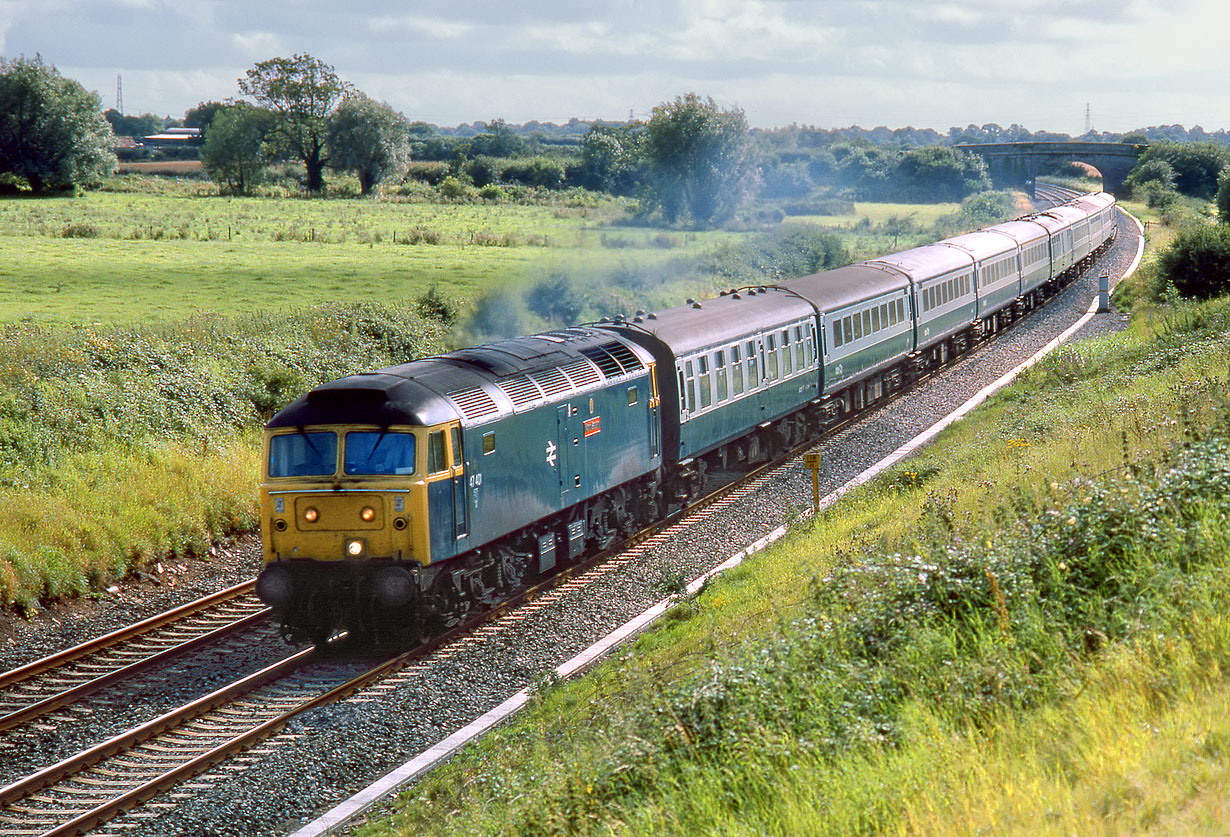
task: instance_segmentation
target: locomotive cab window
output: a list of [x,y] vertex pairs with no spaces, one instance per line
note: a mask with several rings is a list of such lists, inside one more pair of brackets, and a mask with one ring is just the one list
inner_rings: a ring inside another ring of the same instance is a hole
[[432,474],[447,470],[448,466],[446,458],[444,430],[431,432],[428,437],[428,452],[427,473]]
[[415,472],[415,435],[405,432],[379,431],[353,431],[345,434],[343,470],[346,475],[407,475]]
[[271,436],[268,468],[270,478],[302,476],[327,476],[335,474],[337,463],[337,433],[331,432],[302,432]]
[[462,466],[462,457],[461,434],[459,427],[454,427],[450,429],[450,441],[451,449],[452,467],[456,468]]

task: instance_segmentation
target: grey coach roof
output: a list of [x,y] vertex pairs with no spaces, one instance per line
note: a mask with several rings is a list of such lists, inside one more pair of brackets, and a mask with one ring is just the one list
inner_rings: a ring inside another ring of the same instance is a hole
[[799,278],[781,282],[780,286],[801,296],[822,311],[831,311],[894,291],[907,288],[909,284],[907,277],[899,271],[885,266],[868,263],[858,263]]

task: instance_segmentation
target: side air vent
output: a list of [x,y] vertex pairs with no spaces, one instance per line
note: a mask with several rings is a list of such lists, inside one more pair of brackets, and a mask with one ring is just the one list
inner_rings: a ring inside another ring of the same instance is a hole
[[578,359],[560,368],[577,389],[602,382],[602,378],[594,368],[584,360]]
[[520,407],[530,404],[543,398],[542,392],[534,382],[525,376],[519,376],[498,381],[498,385],[509,397],[515,406]]
[[582,355],[594,362],[607,378],[615,377],[622,374],[623,370],[618,361],[602,347],[587,347],[580,350]]
[[569,391],[572,387],[570,382],[558,368],[552,368],[530,375],[531,379],[540,386],[546,396],[550,396]]
[[630,372],[643,369],[644,365],[631,349],[622,343],[614,342],[602,344],[602,348],[608,352],[619,362],[625,372]]
[[499,413],[498,407],[488,394],[479,387],[473,387],[448,393],[448,397],[457,404],[465,418],[474,420]]

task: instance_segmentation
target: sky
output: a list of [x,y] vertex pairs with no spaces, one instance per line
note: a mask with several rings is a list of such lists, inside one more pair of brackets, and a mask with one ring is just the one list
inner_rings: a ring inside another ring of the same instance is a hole
[[333,65],[340,76],[413,119],[445,126],[499,118],[509,122],[647,118],[655,106],[690,91],[712,98],[723,108],[742,108],[751,126],[769,128],[787,125],[946,128],[993,123],[1074,134],[1084,133],[1088,105],[1095,130],[1120,132],[1153,124],[1201,125],[1209,131],[1230,127],[1230,85],[1225,83],[1225,44],[1230,41],[1230,6],[1223,0],[938,0],[489,0],[172,0],[0,0],[0,57],[36,56],[101,96],[103,108],[116,107],[117,76],[122,76],[124,113],[180,117],[198,102],[238,97],[237,79],[258,61],[304,52]]

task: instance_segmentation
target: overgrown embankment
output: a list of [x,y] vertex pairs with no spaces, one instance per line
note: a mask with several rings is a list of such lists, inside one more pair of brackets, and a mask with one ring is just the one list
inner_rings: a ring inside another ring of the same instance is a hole
[[432,775],[402,801],[391,825],[369,826],[364,833],[626,834],[665,833],[795,834],[1141,831],[1156,828],[1223,830],[1227,825],[1219,791],[1230,779],[1225,671],[1230,667],[1230,558],[1230,300],[1139,309],[1127,333],[1060,349],[915,459],[847,499],[820,521],[688,601],[663,627],[582,681],[545,688],[529,712]]
[[438,350],[442,327],[407,307],[363,305],[312,309],[290,314],[232,318],[202,317],[171,325],[139,329],[7,327],[0,334],[0,604],[30,606],[36,599],[94,590],[167,553],[205,553],[211,540],[255,527],[259,428],[276,410],[307,388],[352,371],[390,365]]

